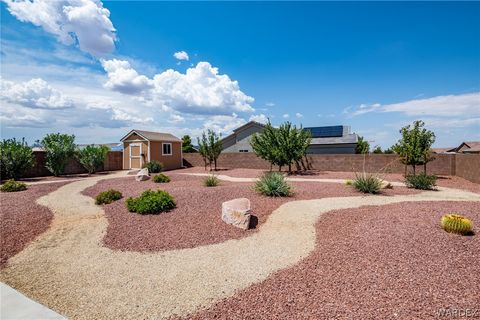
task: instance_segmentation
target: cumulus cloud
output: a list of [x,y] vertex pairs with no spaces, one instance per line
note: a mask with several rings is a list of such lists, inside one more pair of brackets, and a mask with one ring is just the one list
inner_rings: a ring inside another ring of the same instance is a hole
[[241,91],[237,81],[231,80],[229,76],[219,74],[217,68],[213,67],[207,62],[200,62],[194,67],[187,69],[186,74],[170,69],[156,75],[151,79],[137,73],[127,61],[113,59],[115,60],[106,60],[102,62],[109,79],[105,86],[110,89],[124,93],[131,94],[148,101],[152,105],[158,105],[164,108],[191,114],[221,114],[226,115],[235,112],[253,112],[254,110],[251,104],[255,100]]
[[109,80],[104,85],[106,88],[123,93],[134,95],[153,88],[153,81],[143,75],[139,75],[136,70],[131,67],[129,61],[113,59],[111,60],[102,60],[101,62],[104,69],[107,73]]
[[171,114],[168,121],[169,123],[178,124],[176,123],[181,123],[185,122],[185,118],[177,114]]
[[298,118],[303,118],[303,114],[299,113],[297,113],[294,115]]
[[266,124],[268,122],[268,118],[267,116],[263,114],[258,114],[260,115],[252,115],[249,119],[249,121],[255,121],[257,122]]
[[281,116],[285,119],[287,119],[291,116],[288,114],[284,114]]
[[441,117],[464,116],[480,116],[480,92],[466,94],[438,96],[429,98],[411,100],[403,102],[383,105],[378,103],[369,105],[363,104],[353,110],[350,108],[345,109],[344,113],[355,116],[373,112],[398,112],[403,113],[409,116],[437,116]]
[[55,89],[42,79],[38,78],[23,82],[16,83],[14,82],[0,79],[0,98],[11,103],[18,104],[29,108],[52,109],[61,109],[73,107],[73,101],[58,90]]
[[180,52],[175,52],[173,56],[177,59],[180,60],[184,60],[188,61],[189,60],[189,56],[187,52],[183,51],[178,51]]
[[23,22],[29,22],[44,29],[47,32],[56,36],[59,41],[66,45],[77,44],[80,49],[96,57],[102,57],[114,50],[116,38],[115,29],[110,19],[110,13],[108,9],[104,8],[102,2],[98,0],[46,0],[24,1],[4,0],[7,5],[8,11],[19,20]]
[[234,113],[230,115],[217,115],[209,117],[204,123],[204,129],[210,129],[219,132],[223,135],[229,133],[234,129],[245,124],[246,123],[245,119],[241,118],[236,114]]

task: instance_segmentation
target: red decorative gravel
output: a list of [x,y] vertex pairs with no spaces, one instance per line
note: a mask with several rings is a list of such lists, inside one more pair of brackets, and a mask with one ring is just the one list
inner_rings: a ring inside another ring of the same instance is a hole
[[[220,302],[206,310],[189,317],[195,319],[429,319],[438,318],[442,308],[462,310],[468,309],[478,315],[480,304],[480,203],[436,202],[416,203],[411,202],[377,207],[368,206],[356,209],[333,211],[324,215],[316,225],[317,244],[313,253],[294,267],[277,272],[261,283],[252,286]],[[441,215],[453,212],[468,216],[475,223],[477,235],[472,236],[461,236],[447,233],[438,226]]]
[[36,203],[37,199],[53,191],[66,184],[68,182],[61,182],[57,183],[52,183],[28,186],[28,189],[24,191],[7,193],[0,193],[0,245],[0,268],[5,267],[8,259],[22,250],[25,246],[39,235],[48,229],[53,215],[49,209]]
[[[208,244],[219,243],[229,239],[237,239],[251,234],[255,229],[245,231],[226,224],[221,219],[221,206],[222,202],[236,198],[246,197],[250,200],[253,214],[258,220],[259,225],[265,222],[269,214],[285,202],[302,199],[310,199],[327,197],[356,196],[362,195],[352,188],[341,184],[331,183],[291,183],[295,193],[293,197],[283,198],[272,198],[259,195],[252,190],[253,183],[240,183],[221,181],[220,186],[209,188],[203,186],[204,177],[182,175],[167,173],[173,181],[165,184],[157,184],[150,181],[138,182],[132,177],[104,180],[85,190],[84,194],[94,197],[99,193],[111,188],[121,191],[125,198],[103,207],[109,222],[103,245],[113,249],[140,251],[152,251],[195,247]],[[125,199],[131,196],[137,196],[147,188],[154,189],[164,189],[173,195],[177,203],[177,208],[171,211],[157,215],[140,215],[128,212],[125,205]],[[390,196],[396,194],[412,194],[418,191],[403,188],[397,188],[390,190],[385,190],[385,196]]]

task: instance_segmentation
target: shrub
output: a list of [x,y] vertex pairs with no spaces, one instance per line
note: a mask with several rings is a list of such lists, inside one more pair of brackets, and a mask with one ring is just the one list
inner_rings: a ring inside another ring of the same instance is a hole
[[353,182],[353,186],[359,191],[364,193],[368,193],[375,194],[379,192],[381,188],[382,182],[383,181],[376,176],[377,175],[367,173],[364,173],[360,174],[356,174],[356,176]]
[[2,179],[10,179],[8,178],[16,179],[21,178],[25,172],[33,167],[35,162],[32,152],[31,148],[27,146],[25,140],[19,141],[15,139],[6,139],[0,142],[0,167],[1,171],[0,174]]
[[13,192],[22,191],[27,189],[27,187],[25,183],[16,181],[12,179],[9,180],[8,180],[0,187],[0,191],[3,192]]
[[82,165],[90,174],[95,172],[98,168],[102,166],[106,159],[109,149],[107,146],[99,146],[89,145],[82,149],[77,151],[76,155],[78,160]]
[[49,134],[45,136],[41,143],[46,151],[46,167],[50,172],[56,176],[58,176],[64,173],[67,162],[75,153],[75,143],[74,145],[75,136],[64,134],[57,133],[53,134]]
[[163,169],[163,164],[156,160],[153,160],[149,162],[144,164],[143,167],[148,169],[149,173],[158,173],[162,171]]
[[127,199],[126,203],[127,207],[130,212],[135,212],[141,214],[155,214],[163,212],[168,211],[176,207],[175,199],[167,192],[162,190],[154,191],[147,189],[140,196],[136,198],[131,197]]
[[350,186],[354,185],[353,184],[353,181],[351,180],[346,180],[345,183],[345,185]]
[[159,174],[154,176],[153,177],[153,181],[156,183],[166,183],[170,182],[170,178],[167,175],[163,174]]
[[267,196],[276,197],[282,197],[291,195],[291,187],[287,183],[283,174],[276,172],[268,172],[263,175],[260,180],[256,182],[255,187],[255,191]]
[[99,193],[96,197],[95,202],[97,205],[113,203],[111,202],[118,200],[122,198],[122,193],[118,191],[113,189],[109,189],[109,190]]
[[441,219],[441,225],[444,230],[448,232],[461,234],[464,235],[471,234],[473,231],[473,227],[472,222],[468,219],[462,216],[454,214],[446,214]]
[[204,180],[204,185],[207,187],[213,187],[218,186],[218,185],[220,182],[218,178],[213,175],[212,175],[208,177]]
[[423,173],[416,175],[408,175],[405,177],[405,181],[406,185],[408,188],[412,188],[424,190],[434,190],[436,185],[436,179],[437,179],[435,175],[430,175]]

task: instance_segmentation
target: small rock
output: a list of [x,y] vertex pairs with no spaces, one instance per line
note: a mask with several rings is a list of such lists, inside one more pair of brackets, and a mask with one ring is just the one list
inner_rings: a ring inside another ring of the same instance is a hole
[[239,198],[228,201],[222,203],[222,220],[227,223],[239,228],[246,230],[249,228],[251,216],[250,211],[250,203],[249,199],[245,198]]
[[141,170],[136,174],[135,180],[136,178],[136,181],[144,181],[149,179],[150,178],[149,173],[147,168],[145,168]]
[[393,185],[389,182],[385,180],[382,180],[381,187],[381,189],[393,189]]

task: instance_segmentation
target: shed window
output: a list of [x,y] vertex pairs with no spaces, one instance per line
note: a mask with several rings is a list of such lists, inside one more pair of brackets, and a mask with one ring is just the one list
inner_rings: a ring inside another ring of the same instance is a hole
[[240,150],[238,151],[240,152],[249,152],[249,150],[242,149]]
[[172,144],[170,143],[162,143],[162,155],[172,155]]

